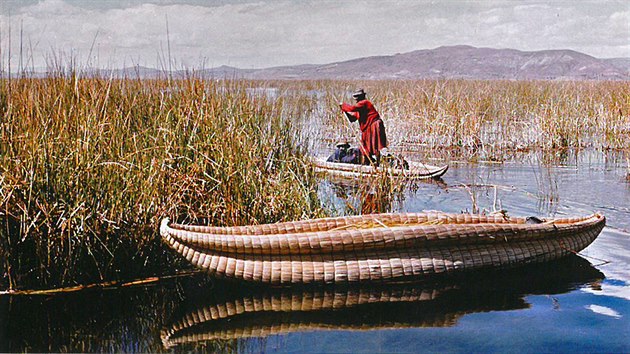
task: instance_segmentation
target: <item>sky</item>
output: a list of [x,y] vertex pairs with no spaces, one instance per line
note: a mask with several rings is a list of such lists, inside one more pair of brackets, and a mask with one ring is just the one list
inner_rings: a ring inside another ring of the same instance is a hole
[[453,45],[470,45],[478,47],[511,48],[526,51],[557,49],[571,49],[600,58],[630,57],[630,0],[557,0],[553,1],[515,0],[444,0],[440,1],[342,0],[257,0],[0,0],[0,69],[21,67],[39,69],[73,62],[83,67],[118,68],[138,65],[156,68],[199,69],[225,65],[243,68],[256,68],[303,64],[322,64],[369,56],[393,54]]

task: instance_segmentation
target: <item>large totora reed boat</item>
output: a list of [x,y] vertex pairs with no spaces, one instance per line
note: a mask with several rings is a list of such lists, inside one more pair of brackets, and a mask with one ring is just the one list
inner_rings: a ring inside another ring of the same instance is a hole
[[171,224],[168,218],[161,222],[160,233],[166,242],[195,266],[221,277],[272,284],[325,283],[404,280],[408,278],[422,278],[441,273],[450,274],[471,270],[493,267],[510,267],[521,264],[549,261],[580,251],[593,242],[605,225],[605,217],[599,213],[584,217],[547,219],[426,212],[419,213],[377,214],[319,219],[250,226],[222,227]]
[[325,158],[319,157],[315,157],[310,160],[316,172],[326,173],[333,176],[349,178],[356,178],[374,175],[378,175],[382,173],[395,177],[400,177],[414,180],[429,179],[437,179],[446,173],[448,169],[448,165],[436,166],[425,164],[419,162],[409,161],[409,169],[390,167],[377,167],[370,165],[362,165],[333,162],[327,162]]

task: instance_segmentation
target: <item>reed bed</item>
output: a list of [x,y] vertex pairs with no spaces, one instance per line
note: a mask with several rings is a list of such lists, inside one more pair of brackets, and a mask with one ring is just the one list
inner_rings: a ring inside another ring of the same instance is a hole
[[384,120],[389,140],[395,150],[405,152],[423,151],[433,154],[445,150],[455,150],[466,157],[480,157],[501,160],[511,151],[550,150],[565,148],[630,149],[630,82],[578,81],[555,82],[543,81],[524,81],[418,80],[412,81],[318,82],[319,91],[325,92],[325,107],[315,116],[324,128],[318,132],[323,140],[332,143],[338,140],[349,138],[354,142],[358,142],[357,127],[350,125],[340,113],[337,104],[340,100],[348,102],[352,101],[350,94],[356,86],[365,88]]
[[317,198],[313,176],[301,157],[303,153],[296,139],[294,124],[303,113],[304,104],[286,104],[290,97],[271,97],[257,92],[245,82],[202,80],[192,77],[179,80],[156,80],[85,78],[72,74],[39,79],[22,78],[0,81],[0,251],[3,289],[13,289],[64,286],[171,272],[175,259],[160,241],[156,231],[159,219],[168,215],[183,222],[203,220],[214,225],[240,225],[302,219],[324,215]]
[[[39,79],[24,77],[0,80],[0,273],[0,290],[63,286],[151,276],[173,270],[179,259],[162,245],[156,232],[159,220],[166,215],[179,222],[200,222],[220,226],[259,224],[326,216],[336,213],[318,199],[317,181],[303,155],[328,152],[340,138],[358,145],[359,127],[348,123],[338,110],[339,101],[351,101],[350,94],[356,87],[364,87],[383,117],[393,151],[451,158],[452,151],[471,159],[482,158],[500,161],[511,152],[535,149],[551,150],[565,147],[609,149],[630,149],[630,82],[527,82],[493,81],[262,81],[230,80],[198,77],[193,73],[181,78],[152,79],[95,77],[83,79],[78,72],[54,72],[50,77]],[[404,198],[404,184],[379,175],[369,183],[345,190],[364,202],[343,208],[342,215],[391,211],[393,202]]]

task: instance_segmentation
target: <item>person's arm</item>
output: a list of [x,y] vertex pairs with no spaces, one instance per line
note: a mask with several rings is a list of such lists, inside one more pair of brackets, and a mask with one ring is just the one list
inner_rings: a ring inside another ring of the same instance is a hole
[[340,103],[340,107],[350,122],[354,122],[359,119],[360,115],[358,111],[360,109],[360,105],[353,105],[355,106],[345,103]]
[[341,109],[345,112],[349,112],[358,113],[365,105],[364,101],[358,101],[356,105],[352,105],[345,103],[341,103]]
[[358,112],[344,112],[344,113],[348,120],[352,123],[358,120]]

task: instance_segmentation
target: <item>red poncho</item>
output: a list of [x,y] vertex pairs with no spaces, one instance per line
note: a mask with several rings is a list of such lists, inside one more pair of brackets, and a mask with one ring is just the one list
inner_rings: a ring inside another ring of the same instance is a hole
[[343,103],[341,107],[342,111],[346,112],[350,122],[359,121],[360,129],[362,133],[361,140],[361,150],[366,157],[376,156],[380,156],[380,150],[387,146],[387,140],[384,125],[378,113],[370,101],[365,99],[359,101],[354,105]]

